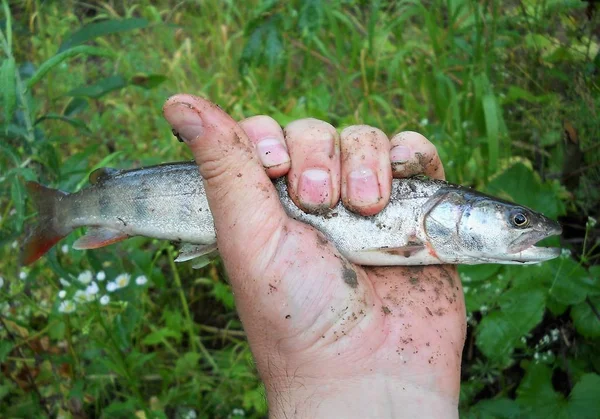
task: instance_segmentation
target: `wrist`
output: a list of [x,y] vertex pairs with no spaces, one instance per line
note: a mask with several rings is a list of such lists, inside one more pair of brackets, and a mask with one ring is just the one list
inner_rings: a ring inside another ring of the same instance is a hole
[[347,379],[330,379],[317,381],[300,377],[289,377],[289,384],[267,384],[267,393],[270,419],[286,418],[331,418],[335,417],[354,418],[392,418],[413,417],[458,418],[458,397],[439,393],[434,390],[383,375]]

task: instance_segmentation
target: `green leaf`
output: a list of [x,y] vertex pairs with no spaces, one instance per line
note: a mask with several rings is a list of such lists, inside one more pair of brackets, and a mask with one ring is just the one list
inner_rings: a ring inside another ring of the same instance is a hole
[[174,338],[177,340],[181,339],[181,333],[167,328],[161,328],[147,335],[142,341],[142,345],[155,345],[161,343],[168,338]]
[[5,32],[6,42],[9,49],[4,51],[6,55],[12,57],[12,18],[8,2],[5,0],[3,0],[3,4],[5,20]]
[[475,418],[486,418],[503,419],[520,418],[521,416],[520,408],[516,401],[502,397],[503,398],[483,400],[474,405],[468,412]]
[[483,318],[477,330],[476,339],[477,346],[487,357],[499,359],[507,356],[513,351],[519,340],[542,320],[545,307],[545,290],[540,287],[519,286],[511,289],[499,298],[500,310],[491,313]]
[[566,401],[562,395],[558,393],[553,389],[551,380],[552,372],[548,367],[543,364],[530,363],[526,373],[517,390],[517,401],[521,407],[523,416],[529,418],[554,418],[561,417],[560,413],[566,406]]
[[176,363],[175,370],[175,375],[178,377],[182,377],[186,376],[190,374],[190,372],[198,370],[198,364],[201,357],[200,353],[188,352],[178,359]]
[[0,363],[3,363],[8,355],[12,350],[14,346],[15,345],[11,342],[6,340],[2,340],[1,342],[0,340]]
[[64,61],[79,54],[84,54],[92,56],[106,56],[104,57],[114,56],[113,52],[107,49],[88,46],[78,46],[55,55],[43,63],[37,70],[29,80],[28,78],[26,85],[29,90],[34,85],[39,81],[50,71],[55,67]]
[[565,215],[565,206],[559,197],[562,187],[557,183],[542,183],[538,175],[520,161],[503,170],[490,181],[486,188],[486,192],[496,196],[510,200],[544,213],[548,217],[554,219],[561,215]]
[[600,415],[600,399],[599,395],[600,387],[600,376],[593,373],[589,373],[582,376],[578,383],[573,388],[569,396],[569,411],[572,418],[584,419],[588,418],[593,419],[593,418],[597,419]]
[[216,300],[221,302],[225,307],[229,309],[233,309],[235,305],[234,301],[234,297],[229,286],[221,282],[216,282],[213,287],[212,294]]
[[493,173],[497,170],[499,157],[499,140],[500,130],[499,126],[500,120],[500,114],[495,96],[491,92],[482,98],[482,105],[484,113],[485,122],[488,144],[488,160],[490,172]]
[[13,115],[16,108],[16,83],[15,62],[13,57],[4,58],[1,68],[0,66],[0,80],[2,87],[4,114],[4,122],[6,126],[5,131],[8,135],[8,127],[13,118]]
[[101,22],[97,22],[86,25],[74,33],[64,40],[59,49],[59,53],[68,49],[84,43],[98,37],[147,27],[151,24],[146,19],[140,18],[127,18],[129,19],[113,20],[106,20]]
[[160,74],[148,74],[150,75],[143,74],[139,74],[132,77],[130,81],[132,85],[138,86],[148,90],[156,87],[163,83],[168,78],[164,75]]
[[549,276],[554,278],[549,293],[556,300],[564,304],[570,305],[579,303],[585,300],[589,293],[593,293],[597,287],[596,282],[593,278],[590,278],[588,272],[580,265],[571,258],[562,259],[562,258],[548,262],[545,266],[550,272]]
[[16,212],[15,218],[15,222],[17,231],[22,231],[24,216],[25,207],[24,206],[24,189],[18,176],[14,176],[11,187],[11,196],[13,205]]
[[66,94],[68,96],[78,96],[89,97],[97,99],[112,91],[120,89],[128,85],[127,81],[121,75],[117,75],[102,79],[90,85],[77,87]]
[[590,297],[588,301],[584,301],[574,306],[571,310],[570,314],[576,330],[584,336],[592,338],[595,337],[600,337],[600,320],[599,316],[600,310],[600,296]]
[[34,123],[35,125],[46,120],[58,120],[66,123],[88,134],[92,132],[82,120],[81,120],[64,116],[55,114],[47,114],[38,118]]
[[83,110],[87,109],[89,106],[87,99],[80,97],[76,97],[71,100],[63,111],[63,115],[67,117],[71,117],[75,115]]

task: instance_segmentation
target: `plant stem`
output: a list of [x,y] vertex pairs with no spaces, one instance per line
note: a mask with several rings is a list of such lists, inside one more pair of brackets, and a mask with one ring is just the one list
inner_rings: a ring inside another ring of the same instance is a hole
[[180,298],[186,320],[187,331],[191,346],[193,352],[197,352],[199,347],[201,352],[212,367],[214,371],[218,371],[218,366],[204,345],[194,331],[193,323],[186,298],[183,289],[180,277],[174,262],[172,251],[169,251],[169,262]]

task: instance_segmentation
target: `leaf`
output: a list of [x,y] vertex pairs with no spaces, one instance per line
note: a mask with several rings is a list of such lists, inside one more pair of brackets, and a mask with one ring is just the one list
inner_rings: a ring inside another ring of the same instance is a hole
[[599,395],[600,383],[600,376],[593,373],[589,373],[582,376],[578,383],[573,388],[569,396],[569,411],[571,417],[581,419],[590,418],[590,419],[599,417],[600,407],[600,399]]
[[71,100],[63,111],[63,115],[67,117],[71,117],[75,115],[83,110],[87,109],[89,106],[87,99],[80,97],[76,97]]
[[29,90],[50,71],[55,67],[64,61],[79,54],[84,54],[92,56],[106,56],[104,57],[114,56],[113,52],[107,49],[88,46],[78,46],[55,55],[43,63],[37,70],[29,80],[28,78],[26,85]]
[[13,57],[4,58],[1,68],[0,66],[0,84],[2,87],[4,114],[4,122],[6,126],[5,131],[8,135],[8,127],[13,118],[16,107],[16,83],[15,62]]
[[520,161],[503,170],[490,181],[486,188],[486,192],[496,196],[510,200],[544,213],[548,217],[554,219],[561,215],[565,215],[565,206],[559,197],[560,185],[557,183],[542,183],[538,175]]
[[299,12],[298,25],[302,35],[310,37],[314,36],[320,30],[323,20],[323,8],[322,0],[304,0]]
[[142,341],[142,345],[155,345],[161,343],[168,338],[174,338],[177,340],[181,340],[181,333],[167,328],[161,328],[147,335]]
[[559,413],[566,407],[566,401],[563,396],[555,391],[552,386],[551,378],[552,372],[548,367],[543,364],[530,363],[526,373],[517,390],[517,401],[521,407],[523,416],[530,418],[555,418],[560,417]]
[[225,307],[229,309],[233,309],[235,305],[234,297],[229,286],[221,282],[215,282],[213,287],[212,294],[216,300],[221,302]]
[[266,43],[264,49],[264,53],[267,60],[268,67],[271,69],[275,68],[277,64],[281,61],[284,51],[282,39],[277,25],[276,23],[276,19],[272,19],[269,23],[266,33]]
[[113,76],[102,79],[90,85],[77,87],[66,94],[68,96],[78,96],[89,97],[97,99],[112,91],[120,89],[128,85],[127,81],[120,75]]
[[16,212],[15,219],[15,223],[18,232],[22,231],[24,216],[25,207],[24,206],[24,189],[18,176],[14,176],[11,187],[11,197],[14,208]]
[[11,342],[7,340],[3,340],[1,341],[0,342],[0,363],[4,363],[4,362],[6,358],[12,350],[14,346],[15,345]]
[[545,264],[545,268],[549,270],[549,277],[554,278],[549,294],[557,301],[564,304],[570,305],[579,303],[585,300],[589,293],[593,293],[597,287],[595,280],[589,277],[588,272],[580,265],[571,258],[564,259],[556,259]]
[[91,131],[83,121],[78,119],[70,118],[69,117],[55,114],[47,114],[38,118],[34,123],[35,125],[46,120],[58,120],[67,123],[75,128],[84,132],[87,134],[91,133]]
[[488,144],[488,160],[490,172],[493,173],[497,170],[499,157],[499,124],[500,114],[495,96],[491,92],[482,98],[482,105],[484,113],[485,122]]
[[150,75],[143,74],[139,74],[132,77],[130,81],[131,84],[141,87],[145,89],[151,89],[156,87],[163,83],[168,78],[164,75],[160,74],[148,74]]
[[177,360],[175,368],[175,375],[179,377],[183,377],[189,375],[190,372],[198,370],[198,364],[201,357],[200,353],[188,352],[181,357]]
[[86,25],[74,33],[64,40],[59,49],[59,53],[91,40],[97,37],[148,27],[151,24],[146,19],[140,18],[127,18],[129,19],[111,20],[107,20]]
[[519,340],[542,320],[545,307],[545,291],[542,287],[529,286],[519,286],[511,289],[499,298],[500,310],[491,313],[483,318],[476,332],[476,344],[487,357],[499,359],[507,356],[513,351]]
[[600,319],[598,315],[600,311],[600,296],[592,297],[587,301],[582,302],[572,307],[570,314],[575,327],[579,333],[586,337],[600,337]]
[[491,418],[500,419],[521,418],[520,406],[513,400],[502,397],[501,398],[495,399],[482,400],[469,409],[469,414],[476,418]]

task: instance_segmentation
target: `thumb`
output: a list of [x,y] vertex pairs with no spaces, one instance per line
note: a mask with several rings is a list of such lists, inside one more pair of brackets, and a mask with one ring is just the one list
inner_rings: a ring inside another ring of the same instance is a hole
[[[173,128],[190,148],[199,167],[200,173],[203,178],[209,205],[214,219],[219,250],[231,269],[242,269],[256,261],[257,255],[275,251],[275,245],[269,245],[276,232],[285,225],[287,218],[274,187],[264,170],[255,152],[251,142],[241,127],[226,113],[210,101],[190,95],[179,94],[168,99],[163,108],[164,116]],[[268,259],[258,258],[269,261],[271,255],[263,255]]]

